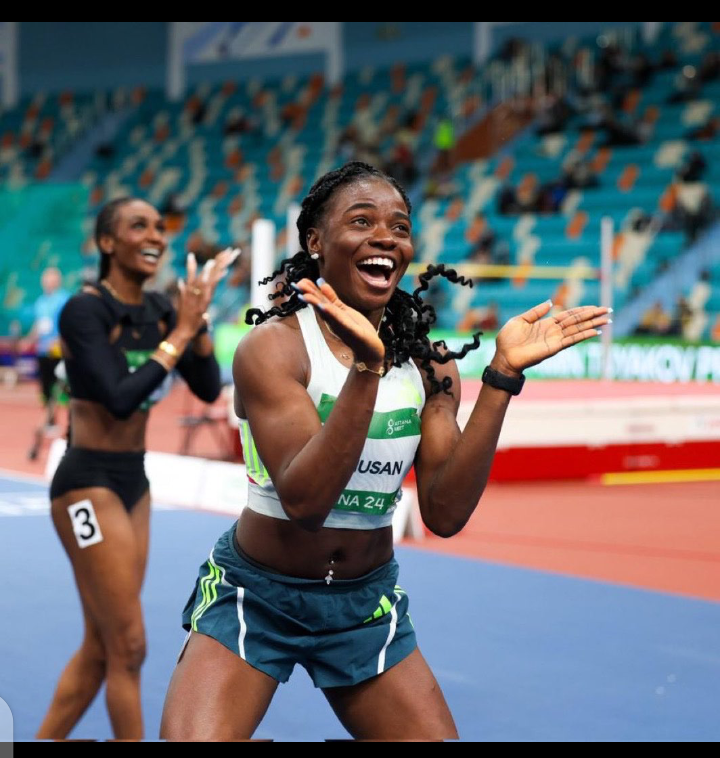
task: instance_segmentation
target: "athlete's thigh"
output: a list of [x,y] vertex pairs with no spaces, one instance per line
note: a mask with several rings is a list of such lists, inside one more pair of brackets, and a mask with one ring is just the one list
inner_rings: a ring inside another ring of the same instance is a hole
[[54,524],[72,565],[84,608],[100,629],[135,626],[142,623],[138,574],[139,563],[137,538],[129,516],[118,496],[107,488],[93,487],[71,491],[52,501],[52,513]]
[[399,740],[434,740],[457,739],[457,732],[453,719],[438,683],[417,647],[409,656],[396,665],[379,675],[354,686],[324,689],[324,694],[341,722],[355,739]]
[[170,683],[163,712],[160,737],[171,741],[229,741],[250,739],[266,712],[278,685],[276,680],[253,667],[212,638],[193,632],[187,641]]

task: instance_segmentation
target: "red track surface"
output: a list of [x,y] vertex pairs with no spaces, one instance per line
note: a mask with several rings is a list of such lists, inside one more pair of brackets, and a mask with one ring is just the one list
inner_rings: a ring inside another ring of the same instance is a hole
[[[450,540],[429,537],[421,547],[442,552],[720,601],[720,482],[610,487],[584,483],[496,484],[488,487],[480,506],[463,532]],[[0,411],[4,429],[0,445],[0,468],[41,475],[44,470],[46,450],[37,463],[26,461],[33,430],[41,416],[35,388],[27,385],[14,388],[0,388]],[[538,382],[529,384],[523,399],[556,399],[560,397],[617,397],[633,395],[717,392],[717,388],[673,385],[610,385],[599,382]],[[178,426],[178,416],[202,410],[200,404],[189,401],[185,388],[179,388],[152,413],[148,449],[172,452],[179,451],[184,431]],[[224,452],[206,428],[199,431],[191,454],[220,458]],[[465,400],[472,399],[478,387],[464,387]]]
[[479,507],[462,533],[449,540],[429,536],[423,545],[432,550],[532,568],[720,601],[720,481],[703,483],[622,486],[608,487],[587,483],[497,484],[488,487]]

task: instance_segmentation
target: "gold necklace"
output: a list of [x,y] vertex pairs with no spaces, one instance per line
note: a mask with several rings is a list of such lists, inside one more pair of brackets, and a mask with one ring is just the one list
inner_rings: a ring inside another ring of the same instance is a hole
[[[330,334],[336,339],[344,344],[343,340],[333,331],[329,323],[325,320],[325,324]],[[379,335],[380,328],[384,319],[385,311],[384,307],[381,316],[376,332]],[[341,353],[341,358],[346,360],[350,360],[350,355],[345,353]]]
[[131,305],[137,305],[140,303],[133,303],[122,297],[109,282],[107,279],[104,279],[99,282],[108,290],[115,299],[124,304]]

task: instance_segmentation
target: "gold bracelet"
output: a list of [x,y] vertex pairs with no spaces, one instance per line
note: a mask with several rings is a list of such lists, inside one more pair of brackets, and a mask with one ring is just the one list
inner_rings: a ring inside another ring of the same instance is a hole
[[385,373],[385,367],[383,366],[378,370],[374,370],[370,368],[363,362],[355,362],[354,365],[358,372],[369,372],[377,375],[382,378]]
[[157,349],[161,350],[173,358],[179,358],[180,354],[179,350],[173,344],[169,342],[164,340],[159,344]]

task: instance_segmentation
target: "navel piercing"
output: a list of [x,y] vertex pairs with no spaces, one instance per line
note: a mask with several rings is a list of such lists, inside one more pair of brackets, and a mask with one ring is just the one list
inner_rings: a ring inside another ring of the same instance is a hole
[[[333,580],[334,576],[334,572],[331,568],[325,578],[326,584],[329,585]],[[334,560],[330,558],[329,563],[331,566],[334,564]]]

